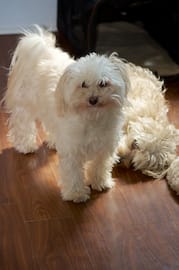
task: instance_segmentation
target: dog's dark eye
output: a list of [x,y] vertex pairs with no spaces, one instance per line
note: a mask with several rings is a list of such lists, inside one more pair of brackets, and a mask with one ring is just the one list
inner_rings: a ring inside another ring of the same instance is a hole
[[98,85],[100,85],[98,86],[102,88],[107,86],[108,84],[108,82],[106,81],[100,81]]
[[85,81],[83,81],[81,87],[84,88],[88,88],[88,86]]

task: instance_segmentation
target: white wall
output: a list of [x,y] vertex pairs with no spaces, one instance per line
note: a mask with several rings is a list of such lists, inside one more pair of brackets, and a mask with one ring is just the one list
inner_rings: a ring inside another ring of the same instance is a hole
[[0,34],[5,34],[18,33],[22,31],[22,29],[30,27],[34,24],[38,24],[46,27],[50,30],[56,30],[57,5],[57,0],[0,0]]

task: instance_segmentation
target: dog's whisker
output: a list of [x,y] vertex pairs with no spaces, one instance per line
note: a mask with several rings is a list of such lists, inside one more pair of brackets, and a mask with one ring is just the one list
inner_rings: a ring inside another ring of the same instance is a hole
[[112,94],[111,99],[120,105],[122,104],[121,99],[119,95],[113,95]]
[[117,104],[121,105],[121,102],[117,99],[113,98],[111,99],[117,103]]
[[120,95],[114,94],[113,94],[110,96],[120,98]]
[[121,96],[116,94],[111,95],[111,97],[115,99],[122,101],[121,100]]

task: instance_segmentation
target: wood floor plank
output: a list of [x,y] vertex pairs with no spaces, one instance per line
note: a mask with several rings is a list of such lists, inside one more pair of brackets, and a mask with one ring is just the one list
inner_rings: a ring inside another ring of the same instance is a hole
[[86,240],[81,238],[80,229],[77,223],[74,222],[73,218],[63,219],[57,220],[52,220],[44,222],[29,222],[27,223],[30,234],[32,245],[33,253],[37,260],[38,261],[40,270],[50,270],[63,269],[72,269],[76,270],[81,269],[93,269],[88,252],[85,248],[84,241]]
[[[151,223],[148,219],[148,223],[131,225],[126,224],[126,227],[120,226],[120,221],[116,213],[112,218],[108,219],[109,214],[103,216],[94,216],[99,209],[95,209],[93,204],[92,209],[85,208],[76,215],[75,223],[73,217],[71,220],[65,219],[42,222],[36,222],[28,223],[28,227],[31,235],[33,251],[40,266],[45,270],[58,269],[59,265],[65,269],[101,269],[108,270],[121,269],[126,270],[131,269],[159,270],[157,269],[169,269],[173,270],[178,269],[179,265],[178,255],[179,249],[179,243],[178,239],[179,231],[178,223],[171,221],[164,223]],[[100,203],[102,210],[107,207]]]
[[51,168],[51,163],[54,159],[53,155],[56,155],[56,153],[52,153],[43,145],[36,153],[29,155],[25,155],[18,154],[18,156],[14,162],[16,163],[17,177],[12,188],[12,192],[13,201],[17,204],[24,219],[24,221],[34,221],[45,220],[63,217],[64,216],[68,216],[68,212],[66,208],[65,204],[62,200],[60,194],[60,189],[57,184],[57,180],[52,170],[53,165],[55,167],[54,163]]
[[28,233],[20,216],[15,205],[9,204],[0,204],[0,233],[1,237],[0,246],[0,269],[3,270],[39,270],[36,264],[35,260],[32,255],[32,251],[28,235]]
[[14,158],[11,154],[12,154],[11,150],[13,149],[7,139],[7,131],[8,133],[7,124],[7,116],[3,111],[2,113],[0,109],[0,188],[0,204],[3,203],[8,203],[11,201],[10,196],[10,185],[11,177],[9,177],[9,172],[11,175],[11,173],[13,170],[14,169],[10,166],[13,166],[13,162]]
[[179,268],[178,251],[179,253],[178,230],[178,224],[172,224],[173,231],[171,227],[170,221],[169,223],[155,224],[150,223],[139,226],[135,226],[129,230],[128,228],[120,234],[118,233],[115,238],[115,241],[110,246],[114,248],[111,251],[111,259],[110,263],[111,269],[117,269],[132,270],[139,269],[152,270],[165,269],[176,270]]
[[59,217],[65,215],[66,210],[60,196],[60,190],[57,185],[58,165],[58,160],[56,152],[49,150],[45,144],[42,144],[37,152],[33,154],[24,155],[17,152],[7,140],[7,127],[5,123],[7,122],[7,115],[1,111],[0,118],[1,127],[0,146],[0,166],[1,170],[0,177],[0,182],[1,186],[0,193],[0,203],[9,203],[9,202],[17,204],[22,215],[25,221],[42,220]]
[[[120,185],[120,193],[122,197],[125,202],[125,206],[129,213],[133,224],[147,224],[148,222],[155,223],[165,223],[169,220],[178,220],[179,214],[179,205],[178,196],[173,192],[172,192],[167,184],[165,179],[159,180],[154,180],[150,178],[146,177],[147,182],[145,180],[145,176],[139,173],[133,172],[130,178],[134,180],[133,184],[132,182]],[[128,177],[123,175],[122,180],[119,175],[119,183]],[[114,193],[114,200],[118,196],[117,192]]]

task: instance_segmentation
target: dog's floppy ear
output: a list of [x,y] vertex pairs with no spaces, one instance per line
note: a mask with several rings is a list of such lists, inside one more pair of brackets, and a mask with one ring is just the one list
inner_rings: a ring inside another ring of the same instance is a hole
[[65,78],[62,76],[59,81],[57,85],[56,91],[55,94],[55,98],[57,111],[59,116],[63,116],[66,110],[66,103],[64,97],[64,90]]
[[68,68],[60,78],[58,83],[57,86],[55,94],[55,98],[57,110],[59,116],[64,116],[65,112],[67,111],[68,107],[66,99],[70,85],[69,86],[70,82],[71,72]]
[[119,71],[120,76],[121,76],[125,83],[126,89],[126,95],[130,89],[131,85],[130,87],[130,82],[126,67],[126,63],[118,57],[117,53],[113,53],[109,56],[109,60],[114,64],[115,70]]

